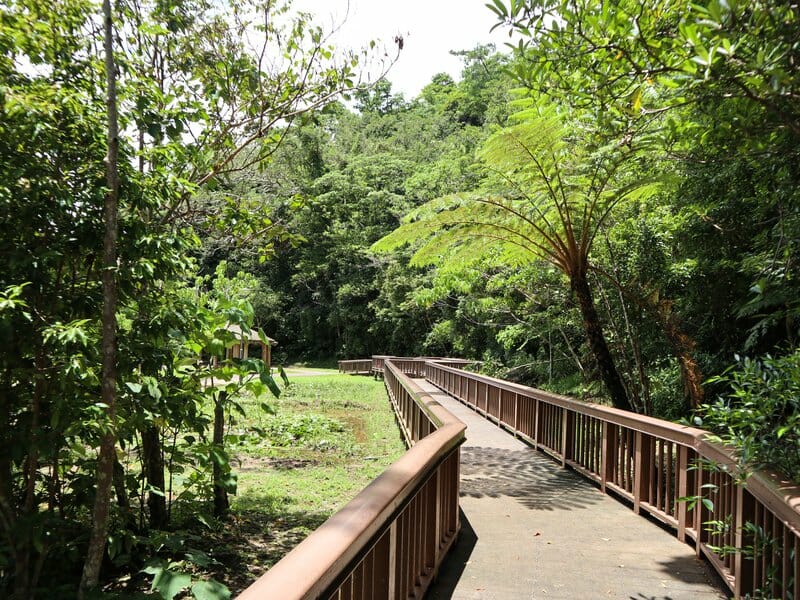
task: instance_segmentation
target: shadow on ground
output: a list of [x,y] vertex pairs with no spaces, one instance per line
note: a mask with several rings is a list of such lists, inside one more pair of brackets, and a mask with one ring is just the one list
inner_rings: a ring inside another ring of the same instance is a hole
[[426,600],[443,600],[451,598],[460,580],[464,570],[471,556],[478,539],[473,528],[464,513],[460,510],[461,529],[458,539],[442,563],[437,579],[428,590],[425,596]]
[[[720,590],[720,598],[729,598],[730,595],[722,591],[728,589],[725,583],[707,561],[691,555],[677,557],[673,557],[659,561],[660,568],[672,582],[681,582],[688,585],[708,585]],[[666,596],[654,596],[641,593],[635,596],[630,596],[631,600],[672,600]]]
[[214,577],[228,586],[235,597],[323,523],[331,515],[324,513],[295,511],[289,498],[270,494],[245,493],[235,499],[234,509],[224,530],[210,533],[202,539],[212,552],[214,559],[220,563],[214,571]]
[[576,474],[533,450],[509,450],[481,447],[466,447],[461,449],[461,496],[477,498],[505,496],[515,498],[524,506],[532,510],[581,509],[603,501],[603,495],[597,488]]

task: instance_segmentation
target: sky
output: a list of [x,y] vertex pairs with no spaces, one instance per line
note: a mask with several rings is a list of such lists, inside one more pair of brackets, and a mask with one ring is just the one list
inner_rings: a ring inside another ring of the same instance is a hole
[[508,39],[507,32],[500,28],[490,34],[489,30],[495,23],[494,15],[485,5],[487,0],[349,0],[349,13],[348,0],[294,0],[293,7],[314,14],[318,23],[329,31],[332,23],[339,24],[346,16],[347,20],[331,41],[336,47],[357,49],[364,46],[372,39],[379,39],[391,50],[395,36],[402,35],[404,42],[400,57],[388,74],[394,92],[402,92],[407,99],[414,98],[436,73],[446,72],[458,80],[462,64],[460,59],[449,54],[449,50],[466,50],[474,48],[477,44],[493,42],[500,50]]

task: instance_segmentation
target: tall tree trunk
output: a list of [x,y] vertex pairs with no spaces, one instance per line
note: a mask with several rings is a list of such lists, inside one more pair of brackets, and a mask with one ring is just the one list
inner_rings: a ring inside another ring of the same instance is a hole
[[584,328],[588,343],[596,362],[602,379],[614,407],[628,411],[632,410],[627,394],[608,347],[588,282],[585,271],[580,271],[570,275],[570,283],[577,300],[583,319]]
[[103,304],[101,320],[102,336],[102,359],[101,396],[106,408],[107,423],[102,437],[98,459],[96,493],[92,516],[92,529],[80,583],[79,596],[83,597],[85,591],[98,586],[101,565],[105,550],[110,514],[110,506],[116,445],[116,411],[117,347],[116,314],[118,293],[117,282],[117,254],[118,238],[117,223],[119,184],[118,161],[119,142],[116,76],[113,41],[113,19],[110,0],[103,0],[105,70],[107,89],[106,99],[107,117],[106,191],[104,205],[104,216],[105,226],[103,252],[103,271],[102,276]]
[[141,431],[144,474],[149,487],[159,490],[161,494],[149,490],[147,502],[149,513],[149,524],[151,528],[160,529],[166,529],[168,518],[165,493],[164,462],[161,450],[161,441],[159,429],[155,426],[149,426]]
[[[228,495],[222,480],[224,472],[223,467],[218,460],[212,460],[212,468],[214,500],[214,514],[218,517],[224,516],[229,511],[229,502]],[[221,391],[215,396],[214,417],[213,441],[214,446],[221,450],[224,449],[224,404],[227,398],[227,391]]]

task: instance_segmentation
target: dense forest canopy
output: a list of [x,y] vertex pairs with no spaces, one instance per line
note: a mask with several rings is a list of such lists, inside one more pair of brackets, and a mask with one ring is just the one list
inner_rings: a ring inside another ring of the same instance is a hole
[[[798,250],[800,239],[800,8],[783,2],[492,1],[486,24],[515,33],[514,47],[454,49],[464,63],[460,79],[436,74],[415,99],[396,94],[386,79],[362,86],[361,68],[381,52],[337,52],[310,19],[269,3],[124,2],[102,8],[85,0],[14,0],[0,8],[0,340],[0,420],[9,425],[0,431],[0,594],[27,599],[37,590],[75,590],[90,546],[99,543],[105,578],[140,568],[147,557],[165,549],[152,533],[179,527],[180,506],[223,518],[236,483],[225,436],[244,391],[236,376],[255,372],[250,392],[278,391],[267,364],[224,358],[237,341],[229,326],[259,329],[280,342],[274,353],[282,363],[373,355],[455,355],[482,361],[483,370],[532,385],[669,419],[694,418],[740,446],[753,465],[771,464],[800,479],[800,384]],[[100,395],[109,355],[100,317],[115,287],[112,396]],[[103,248],[111,189],[119,212],[113,261]],[[90,544],[90,512],[109,502],[108,535]],[[110,444],[106,495],[102,490],[101,440]],[[117,189],[109,183],[109,155],[118,140]],[[202,579],[194,595],[225,591]],[[169,489],[176,472],[189,484],[178,494]]]

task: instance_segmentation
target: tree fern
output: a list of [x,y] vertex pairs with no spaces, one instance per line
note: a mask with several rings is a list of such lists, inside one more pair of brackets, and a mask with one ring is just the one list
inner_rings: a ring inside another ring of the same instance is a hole
[[498,131],[488,138],[477,154],[485,174],[483,185],[474,191],[437,198],[422,205],[407,215],[399,228],[373,245],[373,252],[389,252],[409,244],[415,247],[411,262],[417,266],[446,265],[450,274],[491,256],[510,267],[542,260],[551,263],[566,276],[583,312],[588,341],[613,401],[620,408],[629,408],[627,397],[602,333],[586,277],[594,239],[620,202],[645,200],[659,190],[661,182],[652,180],[620,184],[619,170],[632,157],[629,149],[617,146],[606,146],[590,151],[580,144],[579,136],[566,127],[555,111],[536,107],[527,107],[513,116],[513,124]]

